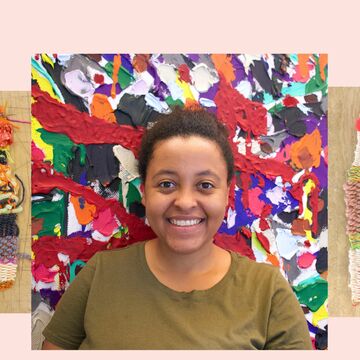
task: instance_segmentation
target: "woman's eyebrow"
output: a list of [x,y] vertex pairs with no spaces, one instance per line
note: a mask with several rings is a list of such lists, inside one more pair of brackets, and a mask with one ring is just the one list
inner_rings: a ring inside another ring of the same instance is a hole
[[210,170],[206,170],[202,171],[198,173],[196,173],[196,176],[211,176],[215,178],[219,181],[221,180],[219,176],[214,172]]
[[[175,170],[167,169],[162,169],[160,170],[154,174],[154,177],[163,176],[165,175],[170,176],[178,176],[178,174]],[[195,174],[195,176],[199,177],[202,176],[211,176],[218,180],[219,181],[221,180],[219,176],[214,172],[210,170],[205,170]]]
[[167,169],[162,169],[160,170],[154,174],[154,177],[158,176],[169,175],[177,175],[177,172],[173,170]]

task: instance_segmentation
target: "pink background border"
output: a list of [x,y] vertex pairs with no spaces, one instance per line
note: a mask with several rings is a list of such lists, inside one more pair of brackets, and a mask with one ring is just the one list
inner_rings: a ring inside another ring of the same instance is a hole
[[[106,9],[105,2],[93,2],[100,5],[89,8],[89,0],[64,0],[51,2],[42,0],[34,2],[24,0],[11,4],[7,1],[1,7],[0,90],[30,90],[30,56],[37,52],[174,52],[226,52],[230,53],[297,52],[323,52],[329,54],[329,86],[360,86],[360,46],[358,41],[360,8],[356,0],[343,0],[339,3],[326,0],[292,2],[260,0],[246,2],[237,0],[182,0],[177,2],[166,0],[137,0],[132,7],[117,0],[108,0]],[[360,318],[329,318],[329,350],[324,352],[257,352],[246,353],[246,359],[279,359],[283,358],[304,359],[332,358],[349,355],[351,350],[357,349]],[[30,314],[0,314],[0,343],[2,356],[21,357],[33,359],[50,358],[47,352],[32,352],[30,344]],[[185,355],[196,358],[205,356],[209,359],[224,356],[234,359],[244,355],[237,352],[179,352],[170,353],[174,359],[183,359]],[[56,360],[66,356],[71,359],[98,358],[99,352],[64,353],[60,352],[50,355]],[[110,359],[120,356],[131,359],[144,356],[143,352],[126,351],[121,353],[105,352]],[[160,360],[169,358],[169,351],[147,352],[146,356]]]

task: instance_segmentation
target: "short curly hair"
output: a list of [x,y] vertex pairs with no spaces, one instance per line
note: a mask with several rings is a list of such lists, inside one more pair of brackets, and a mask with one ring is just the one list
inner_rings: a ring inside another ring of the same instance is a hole
[[225,125],[218,121],[215,115],[201,108],[196,108],[185,109],[187,108],[173,107],[171,114],[160,114],[151,128],[146,131],[142,139],[138,161],[138,168],[141,179],[145,182],[148,166],[153,154],[155,145],[160,141],[179,136],[181,137],[198,136],[208,139],[216,143],[220,148],[227,166],[227,182],[230,183],[234,174],[234,160],[232,151],[228,139],[228,131]]

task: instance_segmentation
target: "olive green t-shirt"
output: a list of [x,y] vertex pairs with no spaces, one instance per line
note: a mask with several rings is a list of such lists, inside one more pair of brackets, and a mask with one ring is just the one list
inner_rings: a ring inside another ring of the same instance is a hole
[[289,285],[277,268],[266,264],[260,264],[232,252],[230,268],[222,280],[209,289],[186,292],[177,292],[160,283],[148,267],[145,256],[144,243],[139,243],[126,248],[97,253],[80,272],[63,296],[50,323],[44,331],[45,338],[52,343],[65,349],[312,349],[304,315]]

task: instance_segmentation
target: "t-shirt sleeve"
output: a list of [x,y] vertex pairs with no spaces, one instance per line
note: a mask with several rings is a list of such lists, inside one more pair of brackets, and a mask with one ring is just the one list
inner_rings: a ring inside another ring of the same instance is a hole
[[85,266],[77,275],[69,287],[65,292],[59,302],[55,310],[55,312],[50,322],[43,332],[44,337],[50,342],[64,349],[78,349],[86,335],[84,327],[84,319],[88,297],[96,267],[97,255],[96,253],[88,262]]
[[271,303],[271,308],[268,323],[267,339],[265,349],[276,350],[311,350],[312,346],[309,332],[307,326],[305,317],[297,299],[290,286],[286,280],[278,270],[277,268],[274,283],[274,288]]

